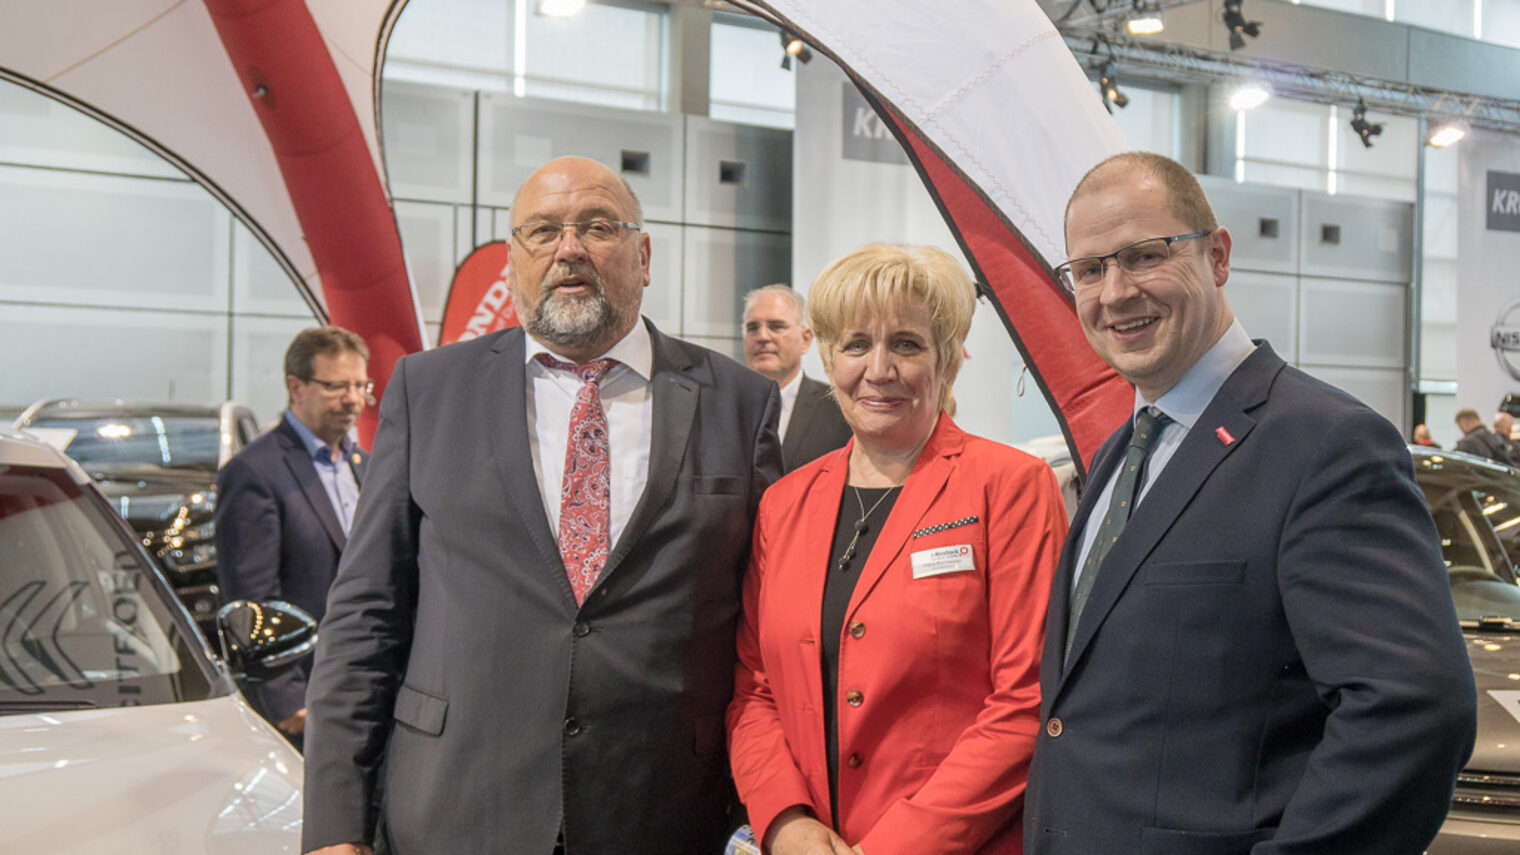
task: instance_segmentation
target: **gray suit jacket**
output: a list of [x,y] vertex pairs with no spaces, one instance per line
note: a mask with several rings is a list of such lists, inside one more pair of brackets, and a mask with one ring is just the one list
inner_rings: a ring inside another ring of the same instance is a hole
[[[304,847],[370,840],[378,820],[393,853],[500,852],[549,855],[562,829],[567,854],[720,852],[731,819],[723,719],[732,688],[735,624],[753,517],[762,491],[780,474],[776,385],[711,351],[659,334],[652,326],[654,422],[648,485],[583,607],[576,606],[534,477],[525,409],[524,334],[519,328],[401,359],[385,395],[370,474],[324,621],[309,696]],[[374,804],[384,768],[383,806]]]
[[852,435],[852,431],[842,417],[838,403],[830,393],[828,384],[800,375],[798,394],[782,445],[782,451],[786,472],[790,472],[830,451],[843,447]]
[[[1042,718],[1026,793],[1024,852],[1028,855],[1420,855],[1448,810],[1455,776],[1472,749],[1475,726],[1474,684],[1435,530],[1401,436],[1386,420],[1349,396],[1287,365],[1264,343],[1229,377],[1155,481],[1100,568],[1068,658],[1062,659],[1077,544],[1100,490],[1088,490],[1073,522],[1051,596],[1041,668]],[[1132,430],[1128,422],[1097,452],[1092,483],[1101,484],[1122,457]]]

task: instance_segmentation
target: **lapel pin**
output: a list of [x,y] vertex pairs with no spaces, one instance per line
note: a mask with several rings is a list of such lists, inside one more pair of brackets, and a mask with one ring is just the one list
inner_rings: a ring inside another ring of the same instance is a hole
[[361,455],[356,452],[351,455],[351,460],[354,465],[359,465],[362,461]]
[[1222,444],[1226,446],[1232,445],[1235,439],[1223,426],[1218,426],[1215,431],[1216,435]]

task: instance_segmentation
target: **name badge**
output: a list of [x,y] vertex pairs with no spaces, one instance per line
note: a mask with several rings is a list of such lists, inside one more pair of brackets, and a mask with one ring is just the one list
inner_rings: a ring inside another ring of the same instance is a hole
[[971,544],[942,547],[911,553],[913,579],[919,579],[954,572],[975,570],[975,566]]

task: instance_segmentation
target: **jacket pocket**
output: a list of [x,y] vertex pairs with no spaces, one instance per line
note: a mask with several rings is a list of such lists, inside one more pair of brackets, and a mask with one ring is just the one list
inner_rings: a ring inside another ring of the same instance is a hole
[[396,722],[428,735],[435,736],[440,735],[444,727],[448,704],[446,700],[426,694],[404,685],[399,690],[394,707],[393,716]]
[[1271,839],[1277,830],[1274,826],[1238,832],[1209,832],[1154,828],[1142,828],[1141,833],[1140,855],[1247,855],[1254,844]]
[[1228,561],[1184,562],[1147,564],[1143,570],[1145,583],[1151,585],[1239,584],[1243,581],[1246,562],[1242,560]]

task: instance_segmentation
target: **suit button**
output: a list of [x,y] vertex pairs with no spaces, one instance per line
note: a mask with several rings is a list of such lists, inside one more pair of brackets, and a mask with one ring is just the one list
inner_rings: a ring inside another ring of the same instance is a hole
[[859,768],[862,762],[861,757],[857,754],[851,753],[846,760],[846,765],[852,769]]
[[591,628],[589,624],[583,621],[577,621],[573,627],[573,634],[577,637],[585,637],[591,633]]
[[1046,733],[1052,738],[1056,738],[1061,736],[1063,732],[1063,724],[1060,718],[1052,717],[1046,722]]
[[849,624],[848,631],[851,636],[857,639],[861,638],[865,633],[865,626],[862,622],[856,621]]
[[565,719],[563,727],[565,734],[572,737],[579,735],[582,731],[582,727],[574,717]]
[[863,701],[863,693],[858,690],[851,690],[846,693],[846,702],[853,707],[858,707],[862,705]]

